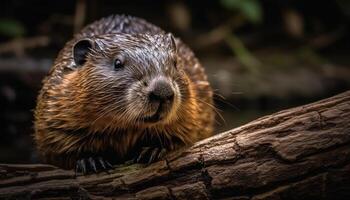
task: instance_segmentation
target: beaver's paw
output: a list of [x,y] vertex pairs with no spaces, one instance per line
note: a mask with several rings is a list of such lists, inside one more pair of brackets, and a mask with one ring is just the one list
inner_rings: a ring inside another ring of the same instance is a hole
[[167,151],[165,148],[149,147],[145,147],[143,148],[142,148],[139,154],[134,160],[134,162],[139,163],[147,163],[149,164],[162,158],[163,158]]
[[88,157],[90,158],[84,158],[77,160],[76,165],[75,172],[76,174],[81,173],[85,175],[86,174],[92,173],[96,173],[110,169],[114,168],[113,167],[109,162],[105,160],[101,157],[96,157],[98,158],[92,157]]

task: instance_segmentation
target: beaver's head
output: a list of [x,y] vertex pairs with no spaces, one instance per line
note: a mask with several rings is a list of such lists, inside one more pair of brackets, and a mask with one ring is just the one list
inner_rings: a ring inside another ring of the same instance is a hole
[[82,94],[76,98],[81,98],[85,99],[80,107],[84,113],[89,113],[88,119],[90,124],[94,126],[100,126],[107,129],[115,123],[120,127],[141,126],[150,126],[162,124],[168,124],[178,119],[178,112],[181,108],[183,103],[190,98],[189,79],[180,63],[181,61],[177,54],[176,42],[172,34],[154,35],[139,34],[135,35],[125,34],[109,34],[93,38],[88,38],[80,40],[73,45],[72,53],[75,71],[70,79],[75,83],[75,90],[81,90]]

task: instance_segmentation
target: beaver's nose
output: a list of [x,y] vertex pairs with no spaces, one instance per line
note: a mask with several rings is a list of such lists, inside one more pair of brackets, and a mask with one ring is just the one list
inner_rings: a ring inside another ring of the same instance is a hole
[[164,80],[159,80],[155,82],[154,81],[153,88],[149,93],[149,97],[150,101],[154,101],[162,103],[167,102],[165,103],[170,103],[173,101],[174,97],[174,92],[170,84]]

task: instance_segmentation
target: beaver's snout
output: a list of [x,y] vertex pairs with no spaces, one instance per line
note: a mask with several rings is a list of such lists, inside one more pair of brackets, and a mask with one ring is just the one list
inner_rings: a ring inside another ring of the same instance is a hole
[[149,93],[149,98],[150,102],[155,102],[160,104],[164,104],[164,103],[168,104],[173,102],[174,98],[174,91],[170,84],[164,80],[159,80],[154,82],[156,83],[152,84],[154,85],[150,92]]
[[158,121],[162,119],[171,111],[175,96],[175,93],[173,88],[169,82],[167,80],[163,79],[156,79],[151,82],[148,93],[148,100],[154,113],[150,116],[145,117],[145,121],[150,122],[154,122]]

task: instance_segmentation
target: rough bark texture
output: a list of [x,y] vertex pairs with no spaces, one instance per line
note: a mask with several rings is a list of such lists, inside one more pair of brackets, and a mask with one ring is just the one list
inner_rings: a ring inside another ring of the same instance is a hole
[[190,148],[170,155],[166,160],[158,162],[146,167],[141,165],[118,166],[113,170],[95,175],[81,176],[75,177],[74,172],[60,169],[47,165],[18,165],[0,164],[0,198],[5,199],[68,199],[72,198],[87,199],[225,199],[331,199],[350,199],[350,91],[336,96],[311,104],[279,112],[256,120],[246,125],[217,135],[202,141]]

